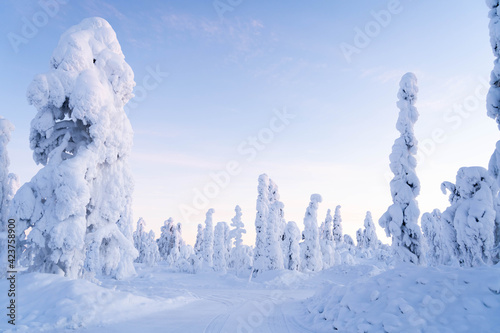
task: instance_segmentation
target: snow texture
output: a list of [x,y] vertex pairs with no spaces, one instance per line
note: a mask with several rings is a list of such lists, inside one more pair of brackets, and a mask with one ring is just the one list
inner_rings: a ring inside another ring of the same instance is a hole
[[[33,271],[63,274],[70,277],[110,276],[123,279],[134,274],[133,261],[137,255],[132,238],[131,199],[133,184],[128,162],[132,145],[133,131],[123,108],[133,95],[134,76],[130,66],[126,63],[115,33],[107,21],[100,18],[89,18],[72,27],[62,35],[50,61],[50,71],[34,78],[27,91],[28,101],[39,111],[31,123],[30,144],[35,162],[44,166],[33,178],[20,189],[13,201],[13,212],[18,218],[19,253],[23,253],[23,261]],[[24,233],[31,228],[29,234]]]
[[420,191],[420,184],[415,171],[416,165],[417,143],[413,127],[418,118],[418,112],[414,105],[416,101],[417,87],[417,79],[413,73],[407,73],[401,78],[397,105],[400,110],[396,126],[401,135],[394,143],[390,157],[390,168],[394,175],[390,184],[393,203],[379,220],[380,226],[384,228],[388,237],[392,237],[392,247],[402,261],[421,263],[424,258],[421,246],[421,230],[417,223],[420,214],[416,198]]

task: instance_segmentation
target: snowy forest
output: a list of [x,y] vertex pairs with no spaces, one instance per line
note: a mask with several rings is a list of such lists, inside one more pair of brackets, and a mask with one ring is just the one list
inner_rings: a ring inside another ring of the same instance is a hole
[[[255,211],[244,212],[237,204],[230,222],[218,220],[216,206],[207,210],[205,220],[197,225],[195,244],[188,244],[183,238],[183,222],[168,218],[157,233],[141,218],[134,222],[132,212],[133,176],[129,163],[133,141],[133,130],[124,108],[134,95],[134,72],[126,61],[115,32],[106,20],[94,16],[70,28],[62,35],[49,61],[49,71],[35,76],[27,90],[27,100],[37,111],[30,125],[29,143],[35,164],[42,166],[29,182],[22,184],[9,165],[9,142],[14,126],[5,118],[0,119],[0,192],[2,289],[7,291],[10,271],[17,271],[18,305],[14,327],[4,316],[1,331],[60,332],[67,330],[134,332],[144,326],[151,332],[170,327],[172,332],[465,332],[477,327],[477,332],[495,332],[500,324],[500,143],[491,143],[493,151],[488,167],[464,166],[457,171],[454,182],[442,180],[442,193],[449,196],[449,206],[443,211],[420,212],[418,200],[421,188],[416,170],[418,142],[414,129],[419,117],[417,76],[410,72],[401,76],[399,87],[394,87],[398,133],[389,156],[391,204],[382,216],[373,216],[368,210],[362,226],[353,236],[343,232],[342,203],[328,208],[326,216],[317,216],[323,200],[321,194],[311,193],[309,202],[304,202],[303,221],[290,221],[285,218],[286,208],[272,175],[263,173],[255,181]],[[495,59],[487,99],[486,114],[500,126],[500,16],[498,0],[488,0],[490,40]],[[205,313],[208,319],[195,323],[184,314],[191,311]],[[255,243],[245,245],[243,237],[249,229],[255,230]],[[223,297],[204,294],[209,288],[227,290]],[[391,241],[387,244],[376,236],[379,227]],[[217,307],[237,308],[222,314],[213,311]],[[2,291],[2,305],[8,305],[7,293]],[[197,287],[188,292],[189,282]]]

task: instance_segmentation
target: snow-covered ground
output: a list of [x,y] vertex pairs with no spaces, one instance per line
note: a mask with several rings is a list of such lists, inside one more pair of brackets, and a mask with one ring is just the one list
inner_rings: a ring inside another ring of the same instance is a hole
[[[74,280],[50,274],[31,273],[18,276],[18,317],[15,331],[3,320],[0,324],[1,332],[60,332],[77,330],[83,332],[330,332],[336,330],[344,332],[496,332],[500,326],[500,266],[469,268],[435,268],[401,264],[394,268],[387,268],[382,262],[366,261],[353,266],[341,265],[316,273],[304,273],[286,270],[265,272],[249,281],[248,276],[237,277],[232,273],[201,272],[196,274],[177,273],[163,265],[150,268],[137,266],[138,276],[120,281],[106,278],[100,286],[81,279]],[[1,280],[0,290],[7,290],[7,280]],[[1,293],[1,304],[7,304],[7,296]]]

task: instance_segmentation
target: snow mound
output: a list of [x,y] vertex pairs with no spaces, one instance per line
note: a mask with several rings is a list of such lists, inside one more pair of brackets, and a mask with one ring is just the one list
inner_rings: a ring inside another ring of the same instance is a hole
[[[137,318],[149,314],[185,304],[188,299],[182,296],[170,299],[157,298],[153,299],[99,286],[85,280],[79,279],[72,280],[59,275],[39,273],[30,273],[18,277],[18,298],[16,304],[18,304],[18,315],[14,332],[51,332],[77,329],[92,326],[100,326]],[[6,321],[1,321],[0,332],[11,332]],[[8,290],[5,280],[1,284],[3,290]],[[2,304],[8,303],[3,295]]]
[[456,269],[448,267],[433,268],[402,264],[394,269],[350,285],[330,285],[305,302],[308,310],[313,319],[313,329],[319,331],[331,329],[343,332],[494,332],[500,327],[500,266]]

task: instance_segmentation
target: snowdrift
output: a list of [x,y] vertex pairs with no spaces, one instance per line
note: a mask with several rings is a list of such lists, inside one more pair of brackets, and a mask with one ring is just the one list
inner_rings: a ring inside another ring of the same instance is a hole
[[500,326],[500,266],[467,268],[440,267],[436,268],[402,264],[394,268],[378,275],[359,280],[349,285],[339,284],[328,286],[306,302],[307,310],[313,317],[313,328],[318,331],[335,330],[343,332],[496,332]]
[[[72,330],[97,325],[107,325],[137,318],[156,312],[183,305],[189,302],[189,297],[180,296],[169,299],[159,298],[149,298],[99,286],[88,281],[80,279],[72,280],[59,275],[39,273],[19,275],[17,283],[18,293],[18,315],[15,328],[4,320],[0,324],[0,332],[59,332],[68,329]],[[7,290],[7,281],[3,280],[0,284],[2,290]],[[2,304],[7,304],[6,296],[1,295]]]

